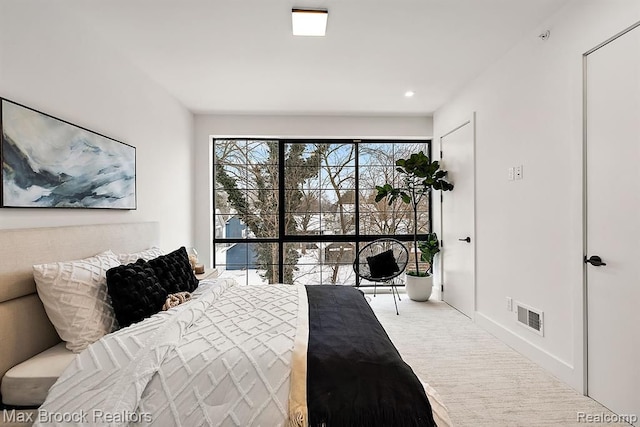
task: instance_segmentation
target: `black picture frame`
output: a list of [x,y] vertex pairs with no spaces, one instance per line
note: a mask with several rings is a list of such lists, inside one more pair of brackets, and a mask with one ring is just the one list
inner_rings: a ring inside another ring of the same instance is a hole
[[0,208],[68,208],[137,210],[136,171],[136,148],[130,145],[4,98],[0,98],[0,133],[1,137],[0,152],[2,184],[0,188]]

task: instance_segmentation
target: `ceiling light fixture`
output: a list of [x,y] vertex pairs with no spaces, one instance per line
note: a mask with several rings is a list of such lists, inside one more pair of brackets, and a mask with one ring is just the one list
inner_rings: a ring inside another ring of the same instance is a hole
[[404,96],[408,98],[413,97],[415,94],[415,92],[410,90],[405,92]]
[[293,35],[300,36],[325,36],[328,15],[328,11],[324,9],[300,9],[294,8],[292,11],[292,25]]

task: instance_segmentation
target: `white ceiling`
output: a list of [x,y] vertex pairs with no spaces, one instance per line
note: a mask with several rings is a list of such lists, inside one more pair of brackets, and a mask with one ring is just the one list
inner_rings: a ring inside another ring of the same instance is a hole
[[[539,25],[569,0],[100,0],[67,0],[64,4],[74,14],[190,110],[197,113],[364,115],[429,115],[525,36],[542,29]],[[319,7],[329,9],[327,37],[292,37],[290,14],[292,7]],[[406,90],[416,91],[413,98],[403,97]]]

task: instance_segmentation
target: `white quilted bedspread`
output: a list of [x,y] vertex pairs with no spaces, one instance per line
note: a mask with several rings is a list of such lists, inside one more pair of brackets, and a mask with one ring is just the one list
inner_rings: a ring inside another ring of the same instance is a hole
[[109,335],[92,345],[75,359],[52,388],[38,415],[40,425],[59,424],[87,424],[179,426],[282,426],[287,424],[292,350],[294,345],[300,293],[305,292],[303,287],[282,285],[258,286],[237,286],[227,281],[202,281],[191,301]]

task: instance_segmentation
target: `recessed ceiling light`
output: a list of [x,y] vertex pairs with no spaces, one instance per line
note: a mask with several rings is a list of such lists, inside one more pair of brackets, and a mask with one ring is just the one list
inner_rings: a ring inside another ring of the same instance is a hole
[[292,11],[292,25],[293,35],[300,36],[325,36],[328,14],[328,10],[318,9],[298,9],[294,8]]
[[415,92],[410,90],[405,92],[404,96],[409,98],[414,96],[415,94]]

